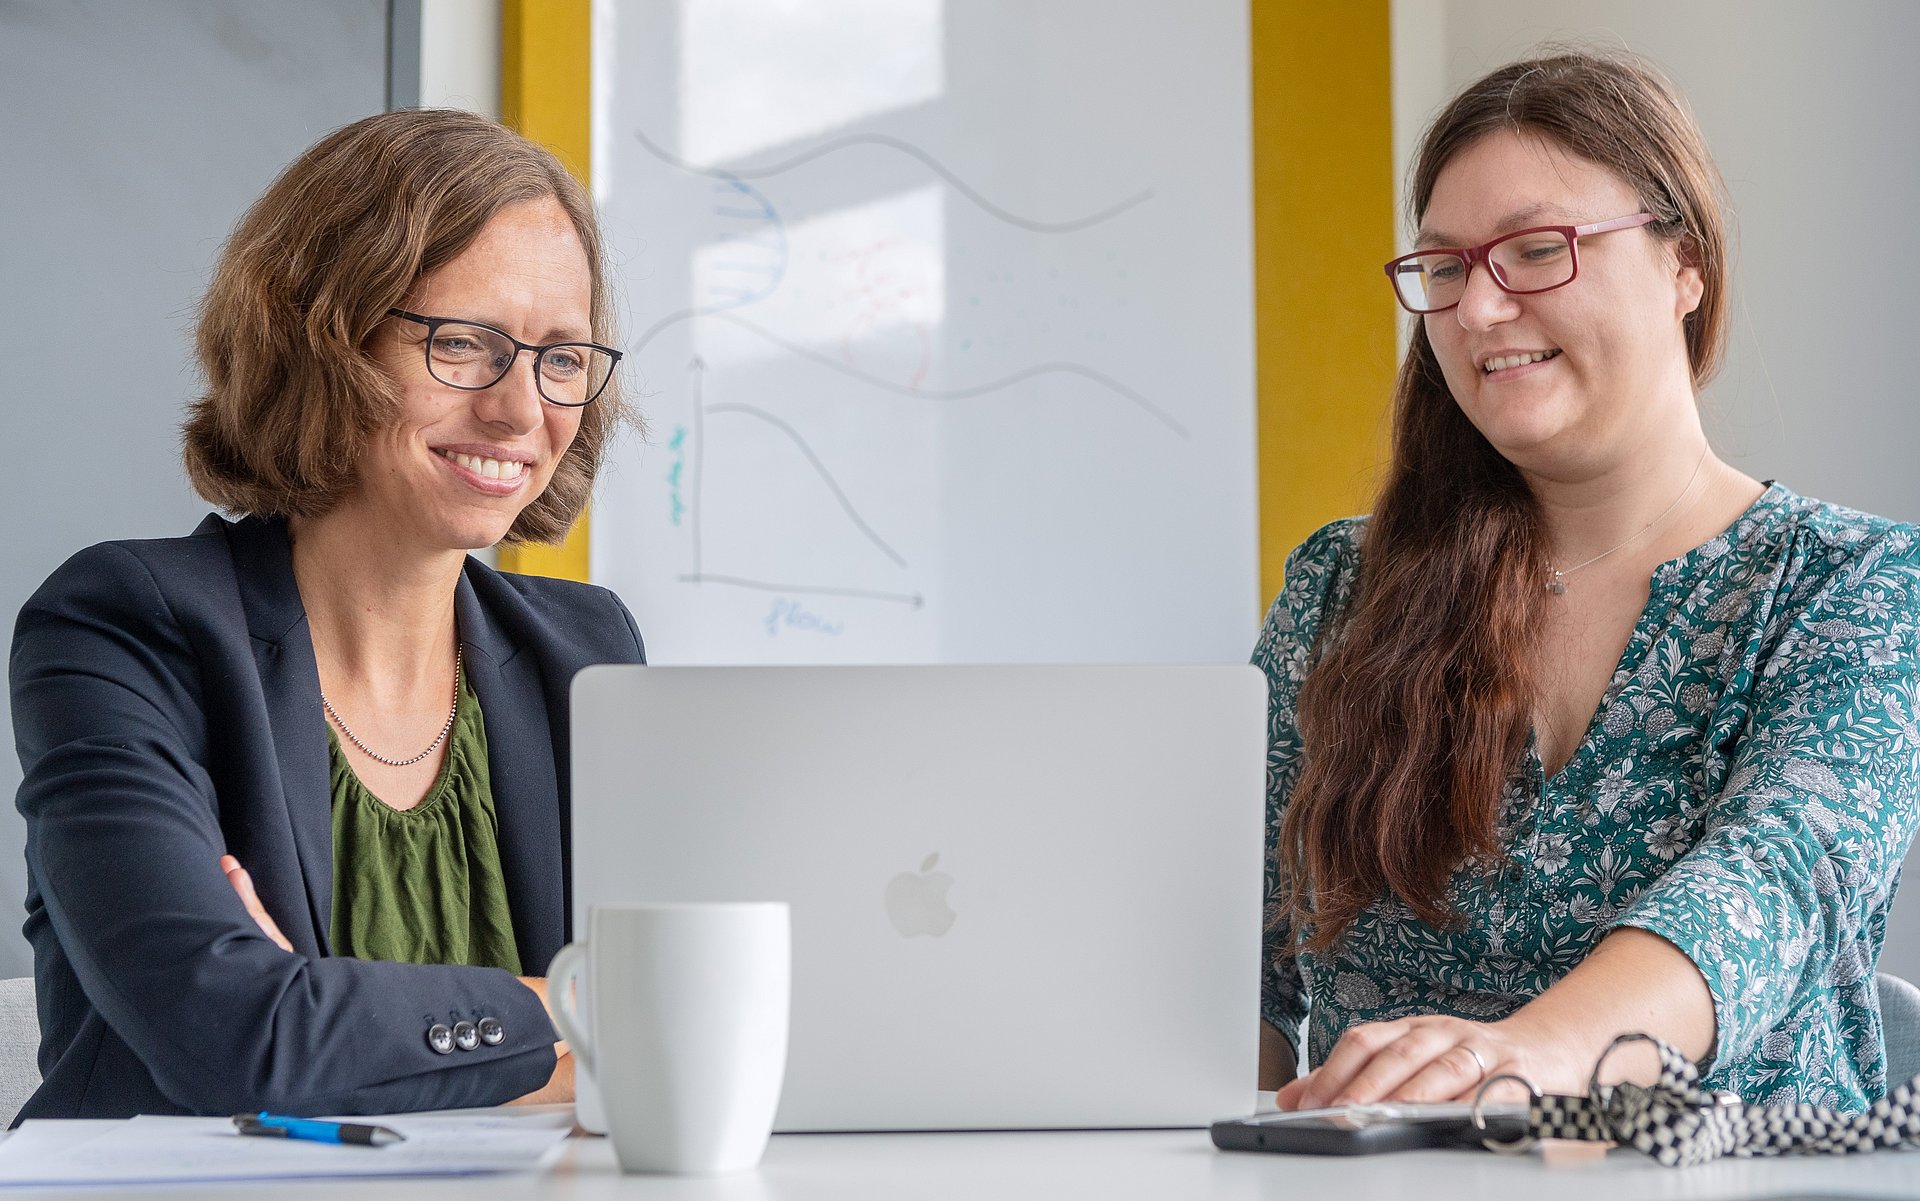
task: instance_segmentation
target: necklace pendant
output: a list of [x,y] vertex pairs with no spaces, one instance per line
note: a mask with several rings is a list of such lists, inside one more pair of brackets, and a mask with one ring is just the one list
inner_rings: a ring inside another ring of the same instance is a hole
[[1545,586],[1547,591],[1556,596],[1564,595],[1566,591],[1563,571],[1554,570]]

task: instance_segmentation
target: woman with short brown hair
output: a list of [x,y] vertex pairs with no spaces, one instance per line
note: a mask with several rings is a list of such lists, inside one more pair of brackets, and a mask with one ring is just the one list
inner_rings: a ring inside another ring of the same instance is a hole
[[[1262,1078],[1283,1107],[1469,1097],[1486,1078],[1515,1072],[1547,1091],[1581,1093],[1597,1058],[1617,1033],[1648,1031],[1705,1064],[1707,1083],[1758,1101],[1798,1100],[1859,1109],[1887,1086],[1872,970],[1920,797],[1920,531],[1753,481],[1712,453],[1696,402],[1725,344],[1728,259],[1716,171],[1683,100],[1635,59],[1570,53],[1509,65],[1472,84],[1437,117],[1420,147],[1411,185],[1416,250],[1386,265],[1397,300],[1417,318],[1396,391],[1392,461],[1372,517],[1330,524],[1294,552],[1255,656],[1270,677],[1270,917],[1263,999]],[[1295,1079],[1305,1042],[1316,1067]]]
[[620,419],[610,301],[591,201],[551,154],[489,120],[451,111],[384,113],[332,133],[290,166],[248,213],[227,245],[202,310],[198,346],[208,389],[185,423],[185,464],[197,490],[236,519],[211,516],[188,538],[101,544],[63,564],[21,611],[10,670],[30,882],[26,931],[35,948],[46,1078],[22,1118],[186,1113],[391,1111],[571,1097],[571,1064],[548,1019],[541,970],[566,939],[567,687],[587,663],[644,661],[638,629],[616,597],[586,585],[496,573],[467,554],[503,540],[558,541],[585,505],[606,440]]
[[[185,462],[196,492],[227,511],[262,516],[320,516],[350,488],[365,433],[390,422],[399,402],[394,382],[365,354],[373,337],[391,331],[389,309],[402,301],[417,278],[459,257],[496,213],[513,205],[549,198],[563,210],[582,246],[590,275],[593,342],[612,343],[614,318],[596,215],[586,191],[549,152],[481,117],[450,110],[410,110],[383,114],[334,132],[289,167],[235,229],[201,308],[197,350],[209,388],[184,427]],[[622,419],[618,379],[607,379],[602,393],[581,411],[579,428],[546,489],[519,513],[507,541],[559,543],[584,507],[607,440]]]

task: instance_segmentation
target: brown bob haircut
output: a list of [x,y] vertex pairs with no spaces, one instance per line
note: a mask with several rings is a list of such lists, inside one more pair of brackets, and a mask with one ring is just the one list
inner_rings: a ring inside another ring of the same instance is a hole
[[[343,127],[314,145],[286,169],[248,211],[226,245],[199,311],[197,353],[207,386],[183,426],[183,460],[191,483],[204,499],[230,512],[264,516],[321,517],[355,487],[364,439],[396,418],[400,402],[394,383],[372,358],[370,343],[391,307],[401,307],[417,280],[463,254],[495,215],[515,204],[551,198],[566,211],[590,262],[593,339],[616,345],[603,247],[590,196],[549,151],[491,120],[455,110],[410,110],[379,114]],[[582,413],[579,430],[543,494],[525,507],[505,537],[509,542],[558,542],[586,505],[609,436],[625,413],[616,378]]]

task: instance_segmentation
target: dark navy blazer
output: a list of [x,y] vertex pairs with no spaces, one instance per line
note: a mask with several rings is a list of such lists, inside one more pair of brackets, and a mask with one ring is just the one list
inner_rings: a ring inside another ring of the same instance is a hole
[[[372,1112],[496,1104],[541,1087],[553,1071],[555,1034],[536,995],[500,969],[361,961],[329,954],[332,865],[328,744],[314,656],[283,522],[209,518],[188,538],[99,544],[72,557],[25,604],[15,630],[10,673],[29,879],[25,933],[34,948],[44,1082],[19,1117],[121,1117],[135,1113]],[[537,974],[569,936],[569,687],[576,670],[593,663],[645,661],[633,619],[612,593],[586,585],[498,573],[470,559],[457,588],[456,615],[469,681],[483,706],[505,884],[524,970]],[[288,955],[258,931],[217,865],[229,851],[249,870],[263,904],[296,949]],[[491,1016],[506,1028],[500,1044],[437,1054],[425,1036],[430,1026]]]

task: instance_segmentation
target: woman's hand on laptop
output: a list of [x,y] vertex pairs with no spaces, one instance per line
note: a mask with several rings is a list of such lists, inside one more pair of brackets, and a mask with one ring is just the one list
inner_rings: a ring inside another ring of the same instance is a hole
[[[1472,1099],[1483,1081],[1502,1075],[1518,1075],[1544,1093],[1583,1093],[1603,1055],[1610,1079],[1651,1082],[1659,1065],[1646,1044],[1631,1045],[1617,1058],[1610,1055],[1616,1035],[1633,1032],[1651,1033],[1699,1064],[1709,1061],[1717,1045],[1716,1012],[1703,974],[1684,951],[1654,932],[1626,926],[1610,933],[1560,981],[1500,1021],[1483,1023],[1449,1016],[1430,1015],[1349,1026],[1321,1066],[1277,1091],[1274,1103],[1284,1110],[1382,1101],[1443,1101]],[[1490,1099],[1516,1100],[1519,1086],[1510,1086]]]
[[248,912],[262,932],[283,950],[292,952],[292,945],[260,902],[249,875],[236,858],[230,854],[219,857],[219,866]]
[[1560,1062],[1551,1039],[1537,1037],[1523,1021],[1483,1023],[1448,1016],[1430,1015],[1359,1025],[1347,1029],[1323,1064],[1277,1090],[1274,1104],[1284,1111],[1385,1101],[1428,1102],[1471,1100],[1483,1081],[1504,1074],[1517,1074],[1544,1087],[1559,1087],[1572,1073],[1584,1082],[1584,1069]]

